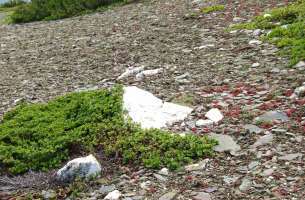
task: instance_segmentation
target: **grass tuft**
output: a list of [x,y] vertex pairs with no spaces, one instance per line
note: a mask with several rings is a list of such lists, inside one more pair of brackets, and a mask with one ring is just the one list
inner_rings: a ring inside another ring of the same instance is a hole
[[263,29],[268,31],[268,34],[264,35],[263,39],[268,41],[278,46],[282,50],[281,53],[283,55],[288,55],[290,58],[290,64],[293,65],[297,63],[302,60],[305,60],[305,0],[300,0],[290,5],[283,7],[274,9],[267,13],[261,16],[256,17],[253,21],[249,23],[239,24],[233,26],[233,29]]
[[224,5],[212,5],[214,6],[210,6],[202,8],[201,11],[202,13],[207,14],[214,12],[222,11],[226,8],[225,7]]

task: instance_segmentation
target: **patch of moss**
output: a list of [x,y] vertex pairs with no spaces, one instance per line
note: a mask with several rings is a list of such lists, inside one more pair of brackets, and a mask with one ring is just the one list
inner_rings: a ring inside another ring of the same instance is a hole
[[115,155],[121,155],[122,159],[125,163],[136,163],[155,168],[163,166],[167,166],[174,169],[189,161],[212,153],[212,147],[216,144],[215,141],[197,136],[188,136],[184,137],[159,130],[142,130],[139,126],[124,119],[124,115],[122,101],[123,89],[119,85],[110,90],[105,89],[101,90],[67,94],[67,95],[54,99],[47,103],[33,104],[22,104],[18,106],[4,115],[3,120],[0,124],[0,167],[5,170],[14,174],[21,173],[31,170],[46,170],[60,166],[62,162],[77,154],[82,154],[90,152],[94,152],[95,148],[102,147],[108,156]]
[[30,2],[22,5],[17,8],[14,13],[10,16],[11,20],[11,23],[25,23],[34,21],[49,20],[53,20],[66,18],[80,15],[92,12],[98,10],[102,10],[106,8],[111,5],[120,4],[129,2],[129,0],[33,0]]
[[201,9],[201,12],[205,14],[208,14],[213,12],[222,11],[226,8],[225,7],[224,5],[215,5],[211,6],[205,7]]
[[266,40],[278,46],[282,50],[280,55],[288,55],[290,58],[290,64],[293,65],[302,60],[305,60],[305,0],[300,0],[290,5],[283,7],[274,9],[261,16],[256,17],[251,23],[238,24],[234,26],[233,25],[233,29],[263,29],[269,31],[269,33],[263,36],[262,39]]

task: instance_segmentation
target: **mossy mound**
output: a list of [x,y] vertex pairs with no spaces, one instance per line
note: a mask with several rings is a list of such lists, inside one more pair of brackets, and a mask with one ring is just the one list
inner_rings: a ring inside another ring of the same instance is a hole
[[183,137],[160,130],[151,129],[147,130],[143,130],[137,125],[129,121],[124,119],[123,102],[122,103],[123,89],[119,85],[109,90],[107,89],[69,94],[55,99],[47,103],[39,104],[22,104],[18,106],[4,115],[3,120],[0,124],[0,167],[6,171],[16,174],[25,172],[29,170],[47,170],[58,167],[65,161],[76,154],[94,152],[97,147],[102,147],[109,157],[115,154],[121,155],[122,159],[125,163],[132,163],[143,164],[147,167],[158,168],[164,166],[175,169],[183,164],[195,159],[212,154],[212,147],[217,143],[204,137],[189,135]]
[[235,29],[264,29],[270,32],[262,38],[275,44],[282,49],[281,54],[290,56],[291,62],[291,66],[302,60],[305,60],[305,0],[300,0],[292,4],[284,7],[274,9],[268,12],[261,16],[256,17],[253,21],[249,23],[239,24],[232,27]]
[[100,8],[106,7],[110,5],[120,3],[124,3],[128,0],[31,0],[31,2],[19,6],[11,16],[11,23],[25,23],[34,21],[49,20],[53,20],[65,18],[80,15],[86,13],[91,12]]

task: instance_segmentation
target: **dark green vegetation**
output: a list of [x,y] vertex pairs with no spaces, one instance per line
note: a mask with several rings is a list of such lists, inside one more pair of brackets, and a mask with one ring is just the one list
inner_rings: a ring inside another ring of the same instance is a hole
[[18,7],[15,11],[11,16],[11,23],[23,23],[35,21],[46,20],[53,20],[60,19],[80,15],[86,13],[91,12],[100,8],[103,8],[113,4],[120,3],[125,3],[129,0],[32,0],[31,2]]
[[18,6],[19,6],[26,3],[25,1],[21,0],[10,0],[2,4],[0,4],[0,8],[12,8]]
[[226,8],[225,7],[224,5],[215,5],[211,6],[205,7],[201,9],[201,12],[205,14],[208,14],[213,12],[222,11]]
[[291,65],[295,64],[301,60],[305,60],[305,0],[301,0],[285,7],[279,8],[274,9],[262,16],[259,16],[254,19],[253,22],[241,24],[234,26],[234,28],[241,29],[261,29],[270,30],[270,32],[262,38],[275,44],[282,49],[282,55],[289,55],[291,59]]
[[77,93],[72,93],[56,99],[44,104],[22,104],[4,115],[3,120],[0,124],[0,167],[12,173],[22,173],[30,170],[46,170],[60,166],[64,160],[65,161],[73,155],[78,155],[83,153],[93,152],[97,148],[103,148],[107,155],[111,156],[115,154],[121,155],[124,163],[132,163],[143,164],[147,167],[156,168],[164,166],[174,169],[194,159],[213,154],[211,148],[216,144],[215,141],[202,137],[188,135],[184,137],[159,130],[142,130],[139,126],[125,120],[122,105],[122,96],[123,90],[119,85],[110,90],[105,89],[101,90]]

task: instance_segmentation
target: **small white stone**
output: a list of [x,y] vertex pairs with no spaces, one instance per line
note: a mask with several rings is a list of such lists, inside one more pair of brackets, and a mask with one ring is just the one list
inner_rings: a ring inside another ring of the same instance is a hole
[[116,79],[119,80],[120,80],[136,74],[144,70],[144,67],[142,66],[140,67],[130,68],[128,69],[122,74]]
[[305,68],[305,62],[303,61],[299,61],[295,66],[295,68]]
[[210,110],[206,113],[205,117],[206,117],[216,123],[222,120],[224,116],[222,114],[219,109],[215,108],[214,108]]
[[120,191],[116,190],[113,191],[109,193],[108,194],[104,199],[107,200],[116,200],[120,199],[120,198],[122,195]]
[[169,170],[167,168],[163,168],[157,173],[161,175],[168,176],[169,174]]
[[142,80],[143,78],[153,76],[159,74],[163,72],[163,69],[161,68],[157,68],[159,69],[147,70],[143,71],[137,74],[136,77],[137,80]]
[[208,126],[213,125],[214,122],[211,120],[205,120],[201,119],[196,121],[196,125],[197,127]]
[[256,36],[258,36],[262,34],[262,30],[261,29],[257,29],[253,31],[253,35]]
[[256,40],[251,40],[250,42],[249,40],[249,45],[258,45],[262,44],[262,41]]
[[260,65],[260,63],[253,63],[251,67],[254,68],[261,66]]

